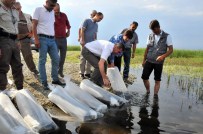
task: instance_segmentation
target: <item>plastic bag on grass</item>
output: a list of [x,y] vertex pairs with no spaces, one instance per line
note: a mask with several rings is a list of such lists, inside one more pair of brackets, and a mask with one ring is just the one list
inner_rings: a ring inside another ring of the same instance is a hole
[[31,131],[31,130],[24,121],[22,117],[17,110],[13,104],[8,96],[2,93],[0,93],[0,133],[3,134],[35,134],[35,133]]
[[43,132],[52,131],[58,129],[57,125],[55,124],[51,118],[43,108],[41,105],[39,105],[34,97],[28,90],[23,89],[19,91],[18,92],[15,97],[16,102],[20,112],[23,117],[25,121],[33,131],[38,132]]
[[[65,85],[64,91],[65,91],[74,98],[75,98],[82,103],[83,103],[98,112],[103,113],[107,111],[107,105],[104,104],[91,95],[87,92],[83,90],[77,85],[75,83],[71,82],[69,78],[65,77],[64,76],[65,83],[66,81],[66,87]],[[56,87],[59,88],[63,88],[61,87]]]
[[83,80],[82,81],[80,84],[80,88],[85,91],[87,92],[96,98],[107,103],[111,106],[120,106],[120,105],[117,99],[110,94],[109,92],[102,88],[98,86],[89,80],[87,79]]
[[127,91],[127,88],[118,69],[117,67],[112,67],[114,68],[108,68],[107,71],[107,75],[110,81],[111,85],[113,89],[113,90],[118,91],[124,92]]
[[49,88],[53,91],[48,95],[48,98],[62,110],[66,113],[70,114],[76,117],[81,121],[85,121],[95,119],[97,118],[97,114],[96,111],[93,110],[85,105],[84,105],[75,99],[70,96],[70,95],[65,92],[63,88],[56,88],[56,86],[49,84]]

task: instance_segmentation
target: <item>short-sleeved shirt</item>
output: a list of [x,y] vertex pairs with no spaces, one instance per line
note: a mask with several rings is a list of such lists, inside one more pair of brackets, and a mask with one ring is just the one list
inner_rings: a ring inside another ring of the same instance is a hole
[[[138,36],[136,32],[134,32],[133,35],[132,39],[127,42],[124,44],[125,48],[131,48],[133,44],[138,44],[139,43]],[[127,29],[125,29],[121,32],[122,34],[126,31],[130,29],[125,28]]]
[[[168,35],[167,38],[166,42],[167,46],[173,46],[173,44],[172,39],[170,35]],[[155,35],[154,33],[155,39],[155,44],[156,46],[163,32],[162,30],[161,33],[159,35]],[[147,39],[147,44],[150,44],[149,35]]]
[[33,19],[38,20],[37,30],[37,34],[43,34],[51,36],[54,36],[55,34],[54,27],[55,17],[53,9],[52,11],[48,11],[45,7],[39,7],[37,8],[36,9],[34,13],[33,18]]
[[66,29],[70,29],[71,28],[67,15],[64,13],[60,12],[60,15],[55,15],[55,22],[54,26],[55,30],[55,37],[61,38],[59,37],[61,37],[65,38],[66,36]]
[[111,37],[109,41],[115,44],[118,43],[125,44],[125,41],[123,39],[123,35],[121,34],[117,34],[119,35],[115,35]]
[[13,9],[10,9],[10,10],[6,8],[2,2],[1,0],[0,3],[0,28],[1,28],[6,32],[13,34],[18,34],[18,26],[19,16],[17,10]]
[[98,26],[97,22],[94,22],[93,19],[85,19],[81,26],[81,27],[85,29],[84,35],[85,43],[87,43],[95,40],[95,36],[98,31]]
[[111,54],[113,52],[114,44],[108,41],[104,40],[95,40],[97,41],[93,41],[86,44],[85,47],[91,52],[97,56],[107,61],[108,58]]
[[[115,44],[118,43],[120,43],[124,45],[126,43],[123,39],[123,34],[117,34],[119,35],[115,35],[111,37],[109,41]],[[121,53],[116,54],[116,55],[112,53],[109,57],[109,59],[108,57],[109,62],[114,63],[115,56],[119,57],[123,55],[122,51]]]

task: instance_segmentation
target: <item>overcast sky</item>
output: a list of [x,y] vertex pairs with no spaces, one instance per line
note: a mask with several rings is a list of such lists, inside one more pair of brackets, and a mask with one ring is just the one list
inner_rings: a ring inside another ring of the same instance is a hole
[[[139,42],[138,47],[146,47],[146,42],[148,34],[151,32],[148,27],[149,23],[152,19],[156,19],[160,21],[161,28],[172,36],[174,47],[177,49],[199,49],[203,50],[203,0],[171,0],[169,1],[163,0],[107,0],[58,0],[58,2],[61,6],[61,11],[67,14],[71,25],[71,35],[68,39],[68,44],[75,45],[80,44],[77,42],[78,34],[78,29],[82,21],[90,16],[90,12],[94,9],[100,11],[104,14],[104,18],[99,24],[98,39],[103,39],[108,40],[112,36],[119,33],[122,29],[128,27],[132,21],[137,21],[139,24],[137,31],[136,31],[139,37]],[[43,6],[46,0],[17,0],[21,3],[24,12],[32,15],[36,7]]]

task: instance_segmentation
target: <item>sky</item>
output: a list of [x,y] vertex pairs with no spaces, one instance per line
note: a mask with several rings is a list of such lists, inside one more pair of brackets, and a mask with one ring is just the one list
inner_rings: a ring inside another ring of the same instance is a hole
[[[139,39],[139,43],[137,47],[144,48],[146,47],[146,42],[148,36],[151,32],[149,28],[149,24],[151,20],[156,19],[160,22],[161,29],[168,33],[172,36],[173,44],[175,49],[182,49],[203,50],[203,0],[164,0],[101,0],[58,0],[58,2],[61,6],[61,12],[66,13],[70,22],[71,26],[71,34],[68,39],[68,45],[77,45],[80,43],[77,41],[78,37],[78,29],[84,19],[89,18],[92,10],[96,10],[101,12],[104,14],[104,18],[99,24],[98,39],[109,40],[112,36],[120,33],[124,28],[128,28],[133,21],[138,21],[139,25],[136,31],[138,35]],[[43,6],[46,0],[17,0],[21,3],[23,11],[32,15],[36,7]]]

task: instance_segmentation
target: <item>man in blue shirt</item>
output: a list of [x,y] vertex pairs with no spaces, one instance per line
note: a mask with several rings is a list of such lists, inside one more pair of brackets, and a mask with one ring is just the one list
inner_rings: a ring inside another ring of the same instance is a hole
[[[130,40],[133,38],[133,32],[130,30],[126,30],[123,34],[119,34],[112,37],[109,41],[113,43],[120,43],[124,45],[125,48],[125,44]],[[120,53],[116,55],[111,55],[108,60],[110,62],[111,66],[115,66],[114,65],[118,67],[119,71],[121,71],[121,60],[123,53]]]

